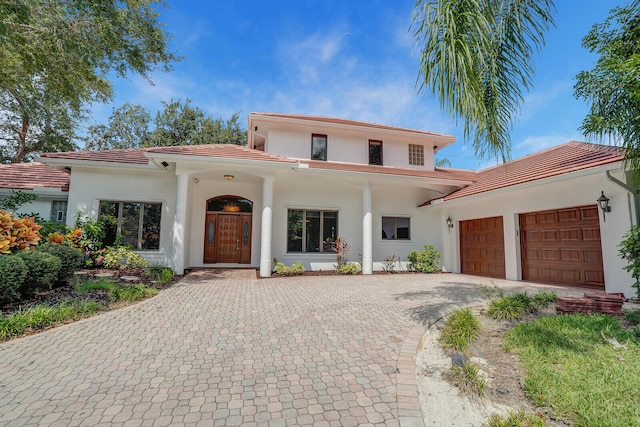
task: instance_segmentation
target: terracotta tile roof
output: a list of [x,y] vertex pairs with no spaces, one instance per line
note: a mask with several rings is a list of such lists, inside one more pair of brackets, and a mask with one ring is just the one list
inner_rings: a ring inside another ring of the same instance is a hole
[[[506,164],[493,167],[479,171],[476,182],[462,189],[456,191],[444,197],[444,201],[456,199],[503,188],[547,178],[603,165],[623,161],[623,155],[619,147],[601,145],[572,141],[549,149],[514,160]],[[430,200],[422,205],[430,204]]]
[[87,161],[138,164],[148,164],[149,160],[144,155],[144,149],[114,149],[112,150],[88,151],[62,152],[56,153],[45,153],[41,154],[41,157],[46,158],[50,158]]
[[159,147],[134,149],[123,149],[92,151],[64,152],[60,153],[45,153],[40,157],[49,158],[104,162],[111,163],[142,164],[147,165],[149,161],[145,153],[154,154],[165,154],[199,156],[269,161],[284,162],[294,162],[294,160],[252,149],[245,146],[241,146],[228,144],[210,144],[206,145],[180,146]]
[[145,149],[146,152],[152,154],[172,154],[209,157],[230,158],[237,159],[282,162],[287,162],[292,163],[297,161],[286,157],[268,153],[250,148],[246,146],[242,146],[229,144],[210,144],[206,145],[178,146],[164,147],[160,147]]
[[293,119],[336,124],[347,125],[395,131],[409,132],[418,134],[450,138],[454,141],[455,137],[451,135],[420,130],[372,123],[345,119],[321,116],[306,115],[288,114],[261,112],[252,112],[249,117],[256,116],[271,117]]
[[0,188],[6,189],[23,190],[32,190],[36,188],[57,188],[67,192],[69,191],[70,174],[65,172],[41,163],[32,163],[4,164],[0,165]]
[[332,162],[317,161],[301,160],[299,163],[308,164],[311,169],[335,170],[353,172],[406,176],[424,178],[431,178],[447,180],[474,181],[477,179],[477,173],[472,171],[444,168],[437,168],[433,171],[429,170],[422,170],[372,165]]

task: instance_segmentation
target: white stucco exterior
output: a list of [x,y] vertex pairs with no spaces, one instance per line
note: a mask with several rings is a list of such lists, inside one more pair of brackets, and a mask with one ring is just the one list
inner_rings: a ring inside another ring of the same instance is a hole
[[[67,219],[71,225],[77,212],[97,219],[100,200],[162,203],[160,249],[139,252],[151,262],[171,266],[178,271],[201,267],[250,267],[258,269],[263,277],[271,274],[273,257],[288,265],[299,262],[311,270],[332,270],[336,262],[335,252],[288,252],[288,213],[292,210],[337,212],[337,232],[350,246],[347,260],[361,263],[363,274],[382,269],[384,258],[395,254],[405,266],[408,253],[430,243],[441,252],[443,271],[461,272],[459,221],[498,216],[503,218],[506,279],[522,280],[518,217],[523,213],[595,204],[603,190],[610,199],[611,211],[605,218],[600,210],[600,229],[606,290],[633,295],[632,280],[617,252],[617,245],[636,218],[633,195],[606,176],[608,170],[619,180],[625,182],[620,162],[595,166],[445,201],[443,197],[472,183],[474,174],[433,169],[433,153],[454,141],[451,136],[336,120],[303,120],[290,116],[262,116],[258,114],[249,117],[249,148],[224,148],[224,156],[210,150],[204,154],[174,148],[140,151],[138,161],[96,160],[92,155],[44,158],[51,166],[72,168]],[[250,261],[240,264],[205,263],[205,225],[207,221],[207,201],[222,196],[232,196],[252,201]],[[383,238],[382,217],[398,218],[409,222],[409,238],[394,240]],[[327,162],[310,162],[312,134],[327,134],[328,148]],[[369,140],[383,141],[383,166],[369,167]],[[408,144],[424,145],[425,166],[408,165]],[[448,216],[455,222],[452,230],[445,224]]]

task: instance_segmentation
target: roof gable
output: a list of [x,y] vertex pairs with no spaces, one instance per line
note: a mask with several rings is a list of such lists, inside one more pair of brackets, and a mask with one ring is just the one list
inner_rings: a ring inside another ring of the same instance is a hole
[[18,190],[33,190],[37,188],[57,188],[68,193],[69,189],[70,175],[69,173],[41,163],[35,162],[33,163],[27,163],[5,164],[0,165],[0,188]]

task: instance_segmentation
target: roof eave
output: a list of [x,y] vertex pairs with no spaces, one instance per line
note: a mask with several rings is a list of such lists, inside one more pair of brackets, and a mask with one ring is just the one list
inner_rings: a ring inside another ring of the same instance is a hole
[[68,167],[79,166],[86,167],[109,168],[144,169],[154,170],[159,168],[157,166],[151,163],[144,164],[140,163],[118,162],[99,161],[93,160],[74,159],[55,157],[41,157],[39,161],[53,167],[63,170]]

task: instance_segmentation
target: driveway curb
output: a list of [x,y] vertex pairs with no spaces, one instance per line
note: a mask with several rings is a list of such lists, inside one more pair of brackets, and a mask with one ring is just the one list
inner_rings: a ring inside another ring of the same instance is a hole
[[425,425],[418,393],[416,374],[416,353],[425,330],[424,325],[416,325],[411,330],[403,342],[398,356],[396,382],[397,397],[398,419],[401,427],[424,427]]

